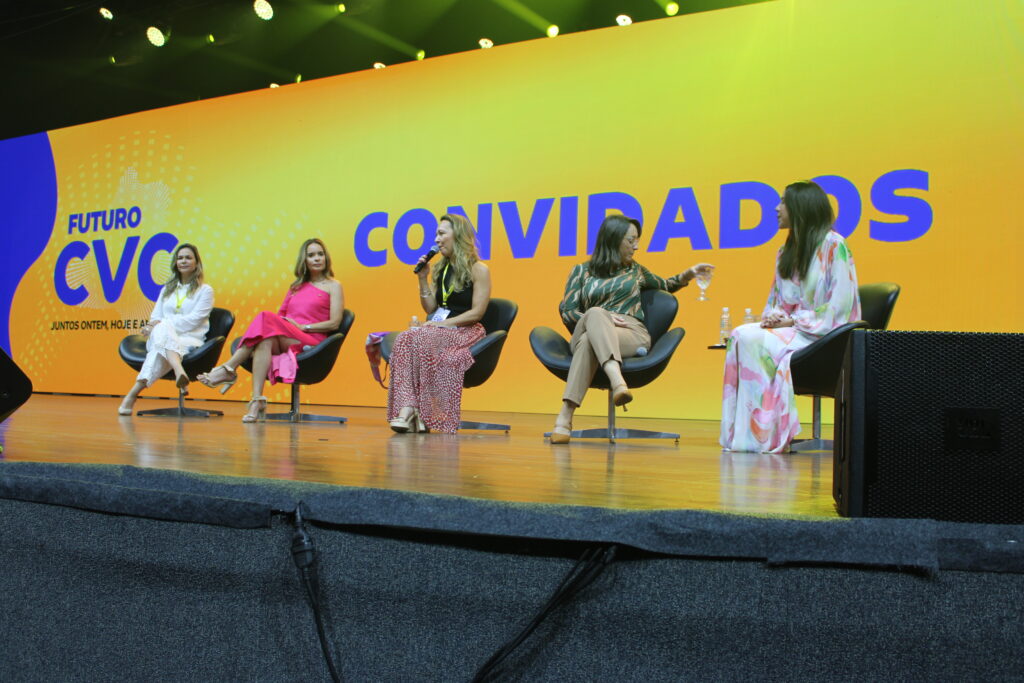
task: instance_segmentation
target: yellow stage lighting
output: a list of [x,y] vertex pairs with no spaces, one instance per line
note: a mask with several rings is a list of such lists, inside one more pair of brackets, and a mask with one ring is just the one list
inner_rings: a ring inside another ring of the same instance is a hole
[[481,38],[478,42],[480,47],[484,49],[492,48],[494,44],[493,41],[487,38]]
[[110,10],[105,7],[99,7],[99,13],[103,19],[108,20],[108,21],[113,19],[113,14]]
[[386,68],[385,64],[381,62],[376,62],[373,64],[373,68],[377,70]]
[[678,13],[679,9],[678,3],[674,2],[668,2],[665,6],[666,15],[670,16],[674,16]]
[[269,88],[273,89],[278,88],[281,86],[277,83],[272,82],[272,83],[269,84]]
[[546,32],[548,37],[555,37],[559,35],[559,26],[552,24],[548,26]]
[[338,13],[345,13],[347,8],[346,7],[344,3],[340,3],[337,5],[337,9]]

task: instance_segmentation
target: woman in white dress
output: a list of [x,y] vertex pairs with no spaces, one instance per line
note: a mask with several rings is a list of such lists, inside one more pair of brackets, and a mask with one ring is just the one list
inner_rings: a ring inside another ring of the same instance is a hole
[[171,260],[171,277],[165,284],[147,323],[143,327],[140,333],[147,337],[147,355],[134,385],[124,398],[118,410],[119,415],[131,415],[133,406],[140,392],[173,369],[179,391],[185,394],[190,381],[181,363],[182,356],[202,344],[209,328],[209,317],[214,301],[213,289],[204,282],[202,262],[197,248],[193,244],[183,243],[176,248]]

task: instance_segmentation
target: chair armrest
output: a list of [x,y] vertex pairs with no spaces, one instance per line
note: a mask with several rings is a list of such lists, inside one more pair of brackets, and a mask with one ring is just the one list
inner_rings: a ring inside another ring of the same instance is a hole
[[834,397],[836,385],[850,335],[854,329],[870,327],[866,321],[861,320],[841,325],[807,346],[793,353],[790,363],[795,393]]

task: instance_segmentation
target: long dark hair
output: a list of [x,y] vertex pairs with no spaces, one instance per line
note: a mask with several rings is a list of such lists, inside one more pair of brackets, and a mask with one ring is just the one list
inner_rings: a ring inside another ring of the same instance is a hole
[[174,251],[171,258],[170,266],[171,278],[166,281],[161,294],[161,298],[168,296],[180,284],[186,284],[181,281],[181,276],[177,269],[176,261],[180,251],[186,248],[191,250],[195,258],[196,266],[188,283],[188,287],[187,296],[191,296],[203,283],[204,279],[204,275],[202,261],[198,250],[196,246],[190,243],[180,243]]
[[626,234],[631,226],[636,226],[638,239],[642,233],[642,228],[639,221],[620,214],[607,216],[602,223],[596,238],[595,248],[588,263],[588,270],[592,276],[602,278],[610,277],[622,268],[621,245]]
[[779,260],[778,272],[781,276],[788,279],[798,273],[801,279],[805,278],[811,262],[817,250],[834,224],[834,212],[826,194],[819,185],[811,181],[799,181],[786,186],[782,200],[788,214],[791,228]]
[[317,244],[323,249],[325,258],[324,263],[324,273],[325,277],[334,277],[332,262],[327,248],[322,240],[318,238],[311,238],[304,241],[300,249],[298,259],[294,271],[296,279],[289,288],[294,291],[299,289],[304,283],[309,282],[311,277],[307,266],[306,257],[308,246],[312,244]]

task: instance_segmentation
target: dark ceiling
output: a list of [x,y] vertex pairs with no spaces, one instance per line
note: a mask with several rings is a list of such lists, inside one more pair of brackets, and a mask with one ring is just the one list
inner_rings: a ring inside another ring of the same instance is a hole
[[[251,0],[119,0],[80,2],[73,0],[0,0],[0,54],[7,69],[0,139],[18,136],[165,106],[268,87],[271,82],[289,83],[300,73],[303,81],[370,68],[374,62],[392,64],[413,60],[416,50],[424,50],[427,57],[478,49],[479,38],[490,38],[496,46],[532,39],[547,39],[538,25],[539,18],[559,26],[561,35],[615,25],[617,15],[626,14],[635,22],[665,19],[664,0],[349,0],[340,14],[336,3],[317,0],[270,0],[275,16],[268,22],[257,17]],[[678,0],[678,16],[765,0]],[[144,30],[152,24],[170,28],[170,39],[161,49],[148,44]],[[100,6],[113,11],[114,19],[108,21],[99,16]]]

